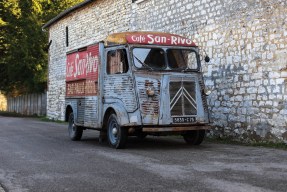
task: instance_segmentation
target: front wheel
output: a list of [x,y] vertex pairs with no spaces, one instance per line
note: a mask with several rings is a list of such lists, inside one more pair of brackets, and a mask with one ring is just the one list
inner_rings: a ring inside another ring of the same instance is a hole
[[77,141],[81,139],[83,133],[83,129],[82,128],[77,126],[76,124],[75,126],[74,119],[74,114],[72,113],[70,113],[69,118],[68,130],[70,139],[74,141]]
[[118,124],[117,117],[116,115],[112,113],[109,117],[107,123],[107,133],[108,139],[110,146],[117,149],[124,148],[127,140],[127,129],[123,127],[122,127]]
[[200,145],[202,142],[205,136],[205,130],[191,130],[193,131],[189,131],[182,135],[186,143],[190,145]]

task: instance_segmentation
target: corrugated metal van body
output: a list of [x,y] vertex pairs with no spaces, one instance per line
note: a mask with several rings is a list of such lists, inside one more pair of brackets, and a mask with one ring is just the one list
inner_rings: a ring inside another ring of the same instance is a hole
[[99,100],[100,96],[99,77],[98,73],[101,62],[100,60],[100,56],[103,52],[103,46],[99,43],[82,48],[67,54],[66,73],[66,107],[70,106],[74,114],[75,122],[78,125],[92,128],[96,128],[101,126],[100,115],[100,106]]
[[98,109],[99,109],[98,99],[99,101],[98,96],[89,96],[85,97],[85,107],[84,122],[84,126],[87,127],[92,127],[94,128],[99,127],[99,122],[102,122],[98,119],[99,117],[99,113]]
[[85,97],[67,97],[66,100],[66,106],[70,106],[72,107],[75,118],[76,123],[81,126],[93,128],[100,127],[100,123],[99,116],[100,115],[99,110],[99,97],[97,96],[87,96]]
[[[161,75],[157,74],[147,74],[147,70],[143,73],[136,73],[135,77],[137,89],[137,94],[139,102],[140,107],[140,111],[142,122],[142,124],[147,125],[158,125],[159,119],[161,95],[161,82],[162,80]],[[154,96],[150,97],[147,93],[148,90],[153,90],[154,92]]]
[[[202,75],[199,71],[200,65],[198,62],[198,68],[191,71],[182,71],[178,68],[174,69],[170,67],[166,67],[166,69],[138,68],[134,62],[133,57],[133,46],[123,45],[104,47],[104,43],[100,42],[67,53],[66,76],[66,118],[69,117],[69,113],[73,112],[75,124],[88,128],[102,129],[111,113],[115,113],[119,125],[125,127],[146,129],[145,131],[158,128],[165,132],[165,127],[174,128],[174,131],[185,130],[193,125],[198,130],[197,124],[201,128],[209,122],[206,99],[203,93],[204,85]],[[187,48],[194,52],[198,54],[198,48]],[[164,35],[162,39],[168,39]],[[146,45],[142,45],[141,47],[146,47]]]
[[[199,73],[194,73],[158,72],[153,71],[151,72],[135,72],[136,86],[142,120],[143,125],[168,125],[175,126],[180,125],[203,124],[208,123],[208,114],[205,97],[202,94],[202,85],[200,82],[202,78]],[[150,97],[147,93],[149,89],[154,91],[154,95]]]
[[124,108],[127,112],[134,112],[137,108],[137,103],[133,80],[132,76],[129,72],[124,74],[107,75],[104,77],[104,81],[103,90],[104,90],[103,95],[105,100],[105,104],[112,103],[120,103]]

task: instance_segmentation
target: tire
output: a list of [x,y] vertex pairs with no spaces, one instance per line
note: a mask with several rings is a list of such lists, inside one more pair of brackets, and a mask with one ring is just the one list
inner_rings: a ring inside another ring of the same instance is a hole
[[113,112],[109,117],[107,123],[107,131],[108,141],[111,147],[118,149],[124,148],[126,144],[127,138],[127,129],[126,129],[118,124],[117,117]]
[[190,145],[200,145],[204,139],[205,135],[205,130],[192,130],[194,131],[189,131],[186,133],[182,135],[186,143]]
[[77,141],[81,140],[82,135],[83,133],[83,129],[79,127],[74,124],[74,114],[72,113],[70,113],[69,118],[68,131],[70,139],[74,141]]

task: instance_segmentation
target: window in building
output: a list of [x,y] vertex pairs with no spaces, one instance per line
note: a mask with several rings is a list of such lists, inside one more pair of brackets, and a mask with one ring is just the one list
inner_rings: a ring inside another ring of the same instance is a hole
[[132,3],[140,3],[146,0],[132,0]]
[[127,73],[128,71],[128,63],[127,54],[125,49],[120,49],[116,50],[112,50],[107,53],[107,74],[116,74]]
[[66,27],[66,47],[70,46],[69,45],[69,30],[67,25]]

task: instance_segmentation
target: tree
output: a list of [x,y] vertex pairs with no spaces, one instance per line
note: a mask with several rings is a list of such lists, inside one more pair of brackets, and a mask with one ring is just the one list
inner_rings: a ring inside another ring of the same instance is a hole
[[0,90],[9,95],[16,95],[35,92],[41,92],[45,90],[47,78],[47,67],[48,63],[47,58],[47,33],[42,32],[42,26],[48,21],[64,10],[82,1],[83,0],[12,0],[7,0],[0,2]]

